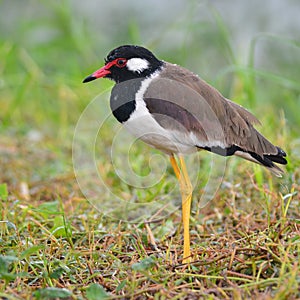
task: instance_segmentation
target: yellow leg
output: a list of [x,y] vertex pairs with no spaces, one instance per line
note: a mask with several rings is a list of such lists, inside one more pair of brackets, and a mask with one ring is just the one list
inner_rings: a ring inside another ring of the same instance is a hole
[[181,173],[180,175],[180,170],[178,166],[175,158],[174,155],[171,155],[170,157],[170,161],[173,168],[175,174],[178,180],[180,181]]
[[190,244],[189,221],[190,217],[190,212],[192,196],[192,186],[187,171],[184,159],[182,156],[179,156],[181,171],[180,170],[174,157],[175,156],[171,156],[170,160],[176,176],[180,184],[180,187],[182,199],[182,217],[184,233],[184,244],[183,263],[188,263],[191,261]]
[[190,235],[189,228],[190,214],[192,195],[192,191],[193,191],[191,182],[187,172],[187,170],[184,159],[181,155],[180,158],[179,156],[181,166],[182,176],[180,176],[184,178],[184,182],[180,184],[183,186],[181,187],[182,201],[182,218],[184,230],[184,247],[183,262],[188,264],[191,260],[190,245]]

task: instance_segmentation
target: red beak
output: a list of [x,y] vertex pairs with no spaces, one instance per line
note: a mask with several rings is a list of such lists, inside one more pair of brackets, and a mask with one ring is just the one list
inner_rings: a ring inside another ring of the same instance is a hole
[[100,78],[107,76],[107,75],[112,73],[111,72],[108,68],[107,69],[108,65],[103,66],[101,69],[100,69],[96,71],[92,74],[87,77],[83,80],[83,83],[89,82],[94,80]]

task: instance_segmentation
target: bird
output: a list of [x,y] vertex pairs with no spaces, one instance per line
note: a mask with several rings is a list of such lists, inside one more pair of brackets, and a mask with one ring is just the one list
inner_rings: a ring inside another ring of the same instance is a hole
[[253,127],[261,123],[254,115],[241,106],[224,97],[219,91],[188,69],[159,59],[149,50],[144,47],[135,45],[123,45],[111,50],[104,60],[105,65],[84,79],[83,84],[99,78],[106,78],[116,82],[111,91],[110,102],[110,107],[115,118],[134,135],[149,145],[167,154],[170,158],[170,163],[179,182],[182,204],[183,242],[183,257],[182,262],[189,264],[192,260],[190,245],[190,238],[189,223],[193,188],[184,159],[185,155],[203,150],[223,156],[237,156],[265,167],[279,177],[285,172],[275,164],[287,165],[286,154],[280,147],[274,145]]

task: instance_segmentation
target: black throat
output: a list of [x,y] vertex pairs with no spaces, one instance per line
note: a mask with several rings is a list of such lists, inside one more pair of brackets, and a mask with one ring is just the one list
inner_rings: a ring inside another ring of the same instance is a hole
[[136,107],[136,103],[135,99],[136,95],[140,88],[142,83],[146,78],[144,77],[142,78],[137,78],[121,82],[116,84],[113,88],[111,94],[110,101],[110,105],[112,112],[114,116],[118,121],[122,123],[127,121],[135,109]]

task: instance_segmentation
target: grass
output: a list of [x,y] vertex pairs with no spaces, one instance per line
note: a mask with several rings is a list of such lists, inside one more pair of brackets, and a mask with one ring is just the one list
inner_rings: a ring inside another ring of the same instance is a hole
[[[114,137],[120,128],[114,119],[108,119],[102,126],[95,144],[87,145],[86,153],[96,154],[97,170],[105,184],[105,189],[94,173],[83,174],[86,186],[80,188],[74,173],[72,158],[72,144],[76,123],[91,99],[100,92],[101,107],[94,109],[90,122],[105,118],[108,110],[107,100],[110,83],[105,81],[87,86],[81,85],[81,79],[99,65],[99,60],[109,49],[97,49],[97,55],[88,37],[85,20],[74,21],[68,2],[60,4],[39,4],[49,12],[45,17],[36,16],[33,23],[23,20],[10,37],[3,35],[0,45],[1,66],[0,163],[0,299],[195,299],[295,299],[300,297],[300,233],[300,202],[299,93],[299,44],[293,40],[271,35],[260,35],[253,38],[246,63],[239,62],[239,57],[233,50],[226,25],[214,9],[209,8],[214,19],[202,31],[192,17],[184,28],[186,20],[181,18],[179,28],[187,29],[184,46],[174,50],[175,58],[169,52],[159,56],[186,66],[191,66],[190,56],[198,56],[199,46],[202,50],[203,62],[207,62],[212,50],[220,54],[216,64],[220,66],[219,71],[207,79],[232,99],[250,108],[265,126],[260,128],[273,142],[287,150],[289,162],[283,179],[276,178],[261,168],[236,158],[215,161],[216,173],[211,173],[211,155],[203,153],[188,158],[189,168],[196,182],[191,223],[193,263],[189,266],[182,264],[182,234],[180,211],[177,206],[179,192],[175,177],[167,161],[152,154],[160,154],[137,141],[128,154],[127,141],[115,144],[116,157],[112,164],[110,153]],[[135,185],[152,185],[148,188],[133,188],[117,175],[128,157],[135,174],[147,176],[147,180],[134,181]],[[57,33],[45,43],[30,43],[25,39],[41,26]],[[144,208],[150,202],[149,215],[140,214],[140,207],[128,212],[128,217],[136,221],[130,223],[124,216],[124,201],[115,202],[114,194]],[[207,187],[214,188],[225,161],[227,165],[223,180],[213,199],[208,197],[216,191],[207,189],[208,205],[201,196]],[[128,26],[128,41],[142,40],[138,25],[132,20]],[[292,56],[293,66],[290,58],[271,51],[278,44]],[[207,41],[208,49],[193,43],[191,36]],[[260,62],[255,50],[260,46],[266,59]],[[102,212],[104,207],[114,208],[108,215]],[[159,38],[152,43],[159,53]],[[151,234],[156,239],[157,247],[151,245]],[[89,141],[89,131],[84,131],[82,136]],[[88,201],[84,194],[93,192]],[[163,206],[170,203],[175,206],[169,208]],[[200,162],[200,170],[193,168]],[[155,204],[162,209],[157,212]],[[110,41],[114,46],[119,41]],[[178,30],[178,23],[172,27]]]

